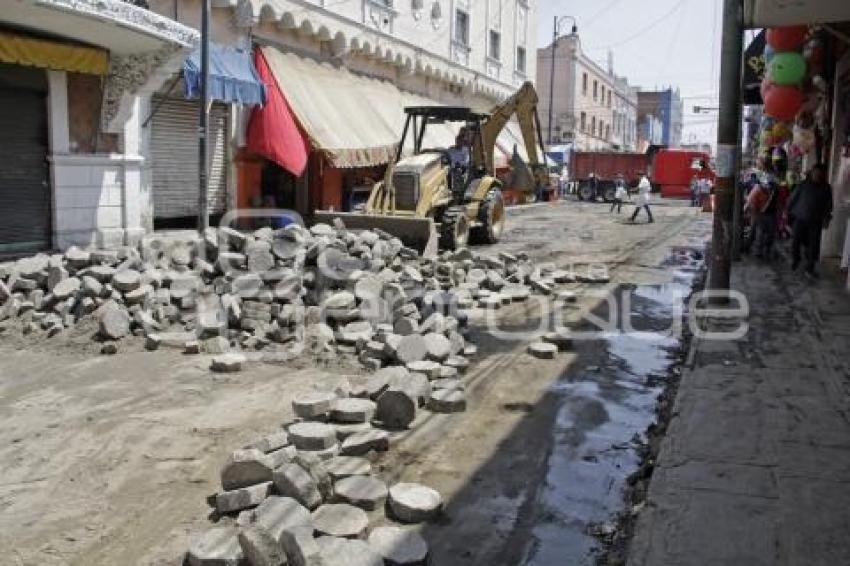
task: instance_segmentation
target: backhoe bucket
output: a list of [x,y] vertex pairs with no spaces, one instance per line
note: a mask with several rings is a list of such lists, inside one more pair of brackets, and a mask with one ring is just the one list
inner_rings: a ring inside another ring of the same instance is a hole
[[318,211],[313,216],[315,223],[325,223],[333,225],[335,219],[341,220],[346,229],[356,230],[367,229],[380,229],[400,239],[405,245],[418,251],[425,257],[434,257],[438,249],[438,236],[434,219],[373,214]]

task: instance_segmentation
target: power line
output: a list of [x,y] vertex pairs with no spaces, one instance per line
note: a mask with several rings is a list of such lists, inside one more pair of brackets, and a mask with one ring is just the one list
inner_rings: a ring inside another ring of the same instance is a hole
[[675,13],[687,0],[680,0],[667,12],[657,19],[627,38],[616,43],[610,44],[606,47],[610,48],[621,46],[638,38],[651,29]]

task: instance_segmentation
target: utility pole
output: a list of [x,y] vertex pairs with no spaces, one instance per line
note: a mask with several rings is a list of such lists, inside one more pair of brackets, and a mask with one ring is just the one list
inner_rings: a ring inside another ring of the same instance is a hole
[[718,120],[717,159],[717,176],[709,277],[709,289],[713,291],[728,291],[730,287],[731,259],[734,237],[733,213],[737,180],[737,149],[741,116],[741,82],[743,47],[743,23],[742,4],[740,0],[724,0],[720,85],[720,104]]
[[209,36],[210,0],[202,0],[201,37],[201,68],[199,125],[198,129],[199,143],[199,183],[198,206],[198,231],[202,236],[209,226],[208,197],[208,149],[209,125],[208,121],[209,113],[208,95],[209,73],[209,49],[210,43]]

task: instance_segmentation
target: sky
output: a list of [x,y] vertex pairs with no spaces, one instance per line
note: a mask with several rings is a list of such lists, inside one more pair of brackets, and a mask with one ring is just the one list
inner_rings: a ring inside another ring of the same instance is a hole
[[[693,105],[717,107],[717,99],[722,19],[722,0],[538,0],[538,47],[545,47],[552,42],[553,16],[571,16],[576,19],[582,47],[587,55],[607,68],[608,48],[613,52],[614,70],[617,75],[626,76],[630,84],[649,89],[678,85],[684,98],[685,112],[684,143],[701,142],[716,143],[716,113],[694,115]],[[565,19],[561,27],[562,33],[569,33],[572,21]]]

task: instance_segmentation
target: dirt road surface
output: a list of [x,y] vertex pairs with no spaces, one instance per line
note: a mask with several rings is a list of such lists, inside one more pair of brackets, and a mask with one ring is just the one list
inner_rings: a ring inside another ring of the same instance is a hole
[[[608,288],[645,333],[641,340],[616,333],[576,342],[573,350],[552,360],[535,360],[524,352],[542,317],[537,302],[510,306],[499,313],[500,334],[487,329],[482,314],[473,311],[473,339],[481,350],[468,374],[469,408],[464,414],[424,416],[412,431],[398,436],[390,452],[375,461],[385,479],[419,480],[441,491],[447,504],[442,520],[423,529],[436,565],[590,564],[599,545],[587,534],[590,524],[606,520],[622,506],[621,486],[638,461],[631,441],[651,423],[659,384],[675,352],[677,341],[666,332],[677,293],[686,294],[709,228],[706,217],[678,203],[657,203],[655,224],[630,224],[601,204],[569,202],[511,209],[504,241],[490,251],[527,252],[537,261],[581,269],[590,263],[607,265],[613,278]],[[148,353],[137,344],[125,346],[117,356],[99,356],[83,336],[34,343],[22,339],[0,331],[0,542],[4,564],[49,566],[60,565],[179,564],[190,534],[208,526],[211,509],[205,500],[217,491],[219,467],[229,452],[291,420],[290,397],[311,388],[316,380],[361,370],[341,360],[323,368],[304,360],[294,367],[252,364],[240,373],[223,376],[209,373],[207,358],[166,350]],[[575,324],[585,312],[606,315],[606,303],[583,284],[571,284],[580,300],[565,312],[568,324]]]

